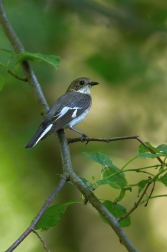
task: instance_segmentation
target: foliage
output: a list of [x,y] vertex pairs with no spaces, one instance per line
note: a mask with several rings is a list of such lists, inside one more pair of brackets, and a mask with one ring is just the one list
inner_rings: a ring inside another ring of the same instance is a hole
[[[167,145],[164,144],[157,147],[152,146],[148,141],[145,146],[141,144],[138,149],[137,155],[121,168],[117,168],[112,162],[110,158],[106,155],[99,152],[91,154],[84,152],[84,155],[91,160],[103,166],[100,172],[101,179],[97,180],[94,179],[93,183],[84,178],[80,178],[93,192],[99,187],[106,185],[112,188],[119,190],[119,196],[111,201],[108,199],[102,200],[103,205],[108,209],[110,213],[114,215],[120,222],[121,227],[125,227],[131,225],[130,215],[138,206],[143,204],[154,198],[162,197],[162,195],[153,195],[154,185],[155,187],[155,182],[160,182],[167,186],[167,169],[165,163],[167,156]],[[49,207],[45,213],[36,226],[35,229],[47,230],[57,224],[65,213],[68,206],[72,204],[80,203],[73,199],[65,204],[60,204],[53,206]],[[156,164],[148,167],[144,167],[132,169],[128,169],[127,166],[136,158],[153,158],[162,157],[163,155],[164,159],[163,164]],[[128,191],[132,192],[136,186],[138,189],[138,196],[142,195],[137,202],[134,202],[135,209],[134,207],[128,211],[123,205],[118,204],[125,196],[125,192]],[[126,172],[132,172],[136,174],[141,173],[145,175],[146,179],[143,179],[132,185],[130,181],[128,183],[125,176]],[[147,190],[151,184],[153,188],[149,196]],[[152,149],[155,153],[150,154],[146,146]],[[100,215],[101,219],[106,223],[108,223],[104,217]],[[112,196],[112,189],[111,194]],[[163,196],[166,197],[166,195]]]
[[[11,51],[10,46],[1,30],[1,46],[9,53],[9,57],[1,50],[0,77],[1,113],[1,150],[3,154],[1,160],[1,181],[4,192],[1,196],[1,202],[7,202],[1,219],[8,220],[9,226],[7,230],[8,241],[15,239],[10,236],[9,230],[13,233],[11,226],[15,226],[18,230],[18,237],[22,228],[18,226],[24,222],[20,220],[20,210],[25,213],[29,220],[39,208],[37,195],[47,195],[55,184],[55,162],[56,164],[56,174],[61,173],[59,151],[53,151],[52,145],[46,142],[32,152],[25,153],[23,147],[29,137],[40,122],[36,105],[26,85],[6,74],[6,70],[12,73],[17,77],[23,74],[18,67],[20,60],[41,61],[54,65],[53,69],[44,64],[33,64],[37,76],[48,98],[52,102],[66,87],[74,77],[88,74],[99,80],[101,85],[96,104],[98,111],[96,120],[89,119],[89,123],[84,125],[86,131],[97,136],[124,135],[134,132],[146,136],[149,141],[158,144],[165,141],[166,123],[166,75],[166,2],[134,1],[113,0],[99,1],[80,1],[76,0],[62,1],[52,1],[52,4],[47,6],[42,1],[15,1],[5,0],[8,15],[12,23],[25,47],[30,52],[24,52],[21,57]],[[167,187],[166,154],[167,150],[165,144],[154,147],[146,141],[147,146],[151,148],[153,153],[142,145],[134,157],[121,166],[113,159],[126,157],[134,147],[133,143],[126,144],[105,146],[97,147],[91,143],[87,146],[80,145],[71,149],[75,168],[79,165],[82,176],[81,180],[93,191],[103,191],[106,186],[111,193],[111,197],[103,196],[102,202],[108,202],[111,209],[119,205],[122,210],[121,215],[115,215],[121,222],[125,220],[123,216],[128,214],[136,206],[147,204],[149,200],[167,196],[156,194],[155,183]],[[41,224],[44,229],[55,225],[61,218],[61,213],[66,218],[63,238],[58,241],[67,249],[76,250],[70,247],[72,243],[80,246],[81,240],[75,239],[72,233],[67,230],[69,219],[74,222],[76,216],[68,218],[68,211],[56,211],[57,207],[63,209],[73,196],[70,190],[65,191],[60,201],[67,203],[52,208],[53,220]],[[80,155],[83,149],[87,151],[85,155],[91,160],[90,164],[98,163],[97,167],[98,175],[93,175],[93,181],[85,176],[85,170],[91,170],[88,165],[84,167],[85,158]],[[144,238],[149,251],[160,250],[160,246],[156,249],[152,244],[148,245],[148,237],[145,232],[142,244],[136,241],[141,250],[145,249]],[[130,201],[131,207],[126,205],[129,194],[137,191],[139,197]],[[58,65],[60,59],[55,57],[52,63],[53,55],[60,55],[62,60],[61,68],[55,73],[55,69]],[[139,226],[134,228],[134,232],[140,232],[141,225],[146,225],[138,219]],[[7,223],[1,224],[1,236],[5,234]],[[128,169],[128,165],[132,163],[135,159],[138,163]],[[134,175],[135,182],[127,177],[129,173]],[[9,220],[14,214],[17,225]],[[157,244],[160,244],[161,235],[156,235]],[[145,160],[146,166],[140,166],[140,159]],[[158,161],[158,157],[164,161],[163,165]],[[146,165],[150,160],[155,165]],[[5,248],[7,243],[2,237]],[[144,218],[148,219],[147,215],[146,210]],[[78,155],[80,160],[76,163]],[[107,154],[112,151],[112,156]],[[142,174],[142,178],[138,175]],[[12,213],[8,209],[12,209]]]

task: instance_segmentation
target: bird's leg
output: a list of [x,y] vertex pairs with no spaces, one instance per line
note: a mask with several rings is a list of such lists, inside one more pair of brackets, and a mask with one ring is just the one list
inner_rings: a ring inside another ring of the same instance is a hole
[[89,136],[84,133],[71,127],[68,128],[73,131],[78,133],[78,134],[82,135],[81,139],[81,143],[82,142],[86,141],[86,144],[88,144],[89,137],[87,137]]

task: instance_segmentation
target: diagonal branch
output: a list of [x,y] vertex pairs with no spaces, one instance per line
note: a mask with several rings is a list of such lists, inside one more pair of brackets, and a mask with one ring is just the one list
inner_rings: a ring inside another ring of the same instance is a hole
[[109,224],[113,229],[119,238],[121,242],[126,248],[128,251],[133,252],[137,252],[137,250],[126,235],[116,219],[104,206],[96,197],[91,190],[88,189],[88,188],[74,172],[72,168],[70,153],[67,139],[65,137],[64,132],[63,130],[59,130],[58,134],[58,138],[60,146],[62,161],[63,165],[64,173],[68,174],[68,178],[75,184],[78,189],[84,196],[101,215],[107,220]]
[[[62,161],[63,168],[65,176],[60,182],[60,190],[65,183],[67,179],[70,179],[84,196],[97,210],[108,222],[115,232],[121,241],[129,252],[137,252],[137,250],[126,235],[116,219],[103,205],[96,197],[93,193],[79,178],[74,172],[72,168],[71,160],[68,143],[63,132],[63,130],[59,130],[57,133],[59,141],[61,153]],[[42,112],[46,112],[48,110],[48,106],[39,84],[35,75],[31,67],[27,61],[22,62],[22,67],[26,78],[40,107],[42,110]],[[16,53],[20,53],[24,51],[24,48],[21,43],[10,24],[5,12],[2,0],[0,0],[0,22],[5,33],[12,45]],[[20,238],[15,242],[15,247],[13,244],[6,252],[11,252],[22,240],[22,236],[25,237],[31,232],[33,227],[31,225]],[[33,222],[37,223],[40,217],[40,213],[43,212],[42,208],[40,212],[37,216]],[[53,199],[53,197],[50,199],[48,198],[47,202],[51,203]],[[57,194],[60,191],[58,190]]]
[[46,201],[37,215],[34,219],[31,224],[17,240],[5,251],[7,252],[11,252],[27,237],[34,229],[36,225],[42,216],[54,199],[62,189],[65,185],[67,181],[67,179],[64,175],[60,181],[58,185],[56,186],[54,190],[51,194],[47,199]]
[[[23,71],[25,75],[25,78],[28,82],[35,97],[35,99],[40,107],[41,110],[44,115],[49,109],[49,107],[41,89],[40,85],[35,75],[35,74],[30,65],[27,61],[23,61],[21,64]],[[17,36],[15,32],[10,23],[5,11],[3,3],[3,0],[0,0],[0,23],[5,34],[9,40],[16,54],[17,52],[18,54],[24,52],[24,48],[21,42]]]

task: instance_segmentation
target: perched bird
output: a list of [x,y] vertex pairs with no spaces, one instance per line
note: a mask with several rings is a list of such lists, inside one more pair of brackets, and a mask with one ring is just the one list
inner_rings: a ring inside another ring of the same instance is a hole
[[80,131],[73,128],[73,126],[81,122],[89,112],[92,102],[90,91],[91,87],[98,84],[98,82],[93,81],[86,77],[82,77],[73,81],[68,88],[65,94],[64,94],[58,99],[56,101],[45,116],[38,130],[31,140],[25,146],[25,148],[29,148],[33,147],[41,140],[60,129],[64,128],[68,128],[82,135],[82,137],[88,137],[87,135]]

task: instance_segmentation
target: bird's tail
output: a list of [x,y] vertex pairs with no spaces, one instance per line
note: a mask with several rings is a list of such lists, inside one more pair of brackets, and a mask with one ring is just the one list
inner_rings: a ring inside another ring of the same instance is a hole
[[44,139],[44,137],[50,130],[53,125],[54,124],[49,124],[47,127],[43,126],[41,126],[34,136],[32,138],[24,147],[27,148],[31,148],[35,146],[43,137]]

